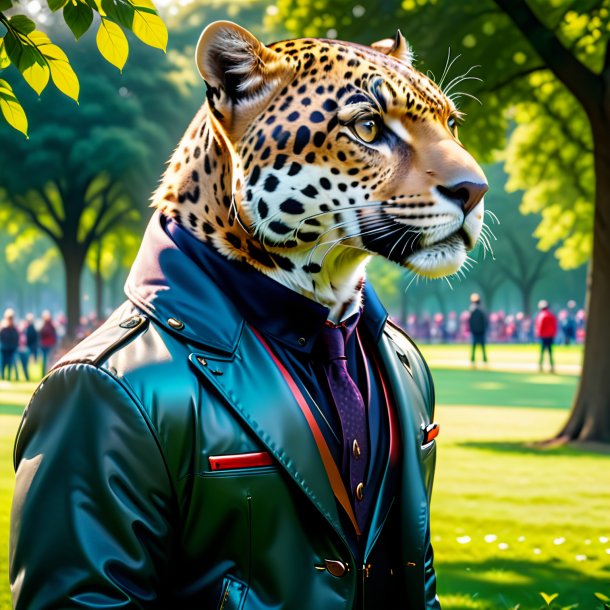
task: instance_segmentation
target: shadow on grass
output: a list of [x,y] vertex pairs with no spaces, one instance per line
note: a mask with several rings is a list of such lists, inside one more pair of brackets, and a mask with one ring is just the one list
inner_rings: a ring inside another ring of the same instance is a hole
[[534,373],[504,372],[489,370],[459,370],[437,368],[432,371],[437,395],[437,404],[446,405],[495,406],[558,409],[569,409],[579,379],[574,375],[542,375]]
[[[599,610],[602,606],[594,597],[595,592],[600,592],[610,596],[610,568],[608,577],[597,578],[567,566],[558,561],[550,561],[545,563],[520,560],[497,559],[479,562],[439,563],[437,567],[441,600],[448,600],[442,606],[448,610],[458,610],[475,607],[490,610],[513,609],[516,604],[520,604],[520,610],[537,610],[546,606],[538,593],[560,594],[552,608],[560,608],[575,604],[578,610]],[[480,604],[476,606],[464,604],[460,605],[459,599],[474,599]]]
[[607,458],[610,454],[610,446],[599,443],[573,443],[565,445],[546,445],[543,443],[517,442],[470,441],[455,444],[461,447],[503,453],[512,453],[522,455],[533,455],[543,457],[568,457],[572,458],[583,457],[598,457]]

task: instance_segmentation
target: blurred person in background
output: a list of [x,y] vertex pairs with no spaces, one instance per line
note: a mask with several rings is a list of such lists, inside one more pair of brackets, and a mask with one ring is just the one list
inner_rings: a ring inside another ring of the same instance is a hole
[[535,323],[536,334],[540,338],[541,346],[539,365],[540,372],[543,370],[544,351],[548,351],[549,356],[550,370],[551,374],[555,372],[552,349],[555,337],[557,333],[558,325],[556,316],[550,311],[548,302],[542,299],[538,304],[539,312],[536,318]]
[[50,313],[47,309],[42,315],[43,324],[39,333],[39,342],[42,355],[42,374],[45,375],[47,371],[47,364],[50,355],[57,343],[57,332]]
[[447,340],[454,343],[457,339],[459,331],[459,323],[457,317],[456,311],[451,311],[448,315],[445,327],[446,336]]
[[[27,343],[27,320],[23,320],[20,324],[18,330],[18,348],[17,353],[18,361],[22,369],[25,381],[29,381],[29,373],[28,369],[30,353]],[[17,381],[19,378],[18,371],[16,366]]]
[[469,328],[472,340],[471,363],[475,365],[475,354],[477,345],[481,347],[483,362],[487,363],[486,344],[486,335],[488,327],[488,318],[481,306],[480,297],[477,293],[473,293],[470,297],[471,307],[470,305]]
[[0,330],[0,378],[10,380],[11,374],[11,370],[14,370],[15,380],[18,380],[18,374],[16,362],[16,355],[19,344],[19,334],[14,322],[14,310],[10,308],[5,311]]
[[567,307],[562,323],[563,340],[565,345],[570,345],[576,341],[577,322],[576,321],[576,302],[573,300],[568,300]]
[[34,316],[31,312],[26,315],[25,325],[26,324],[25,328],[26,342],[29,353],[29,357],[35,362],[38,360],[38,345],[39,339],[38,332],[35,325]]

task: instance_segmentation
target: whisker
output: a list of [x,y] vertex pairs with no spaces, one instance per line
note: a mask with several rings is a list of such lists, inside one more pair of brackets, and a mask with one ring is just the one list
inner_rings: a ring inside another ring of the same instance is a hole
[[[405,244],[405,248],[403,248],[403,253],[406,249],[406,246],[409,240],[408,238],[411,233],[413,233],[411,227],[405,226],[404,229],[403,233],[398,239],[392,247],[389,252],[387,256],[387,258],[391,260],[391,256],[395,248],[399,245],[401,240],[405,237],[407,237],[406,243]],[[401,255],[402,257],[402,252]]]
[[472,71],[477,68],[482,67],[478,65],[471,66],[466,72],[454,78],[450,81],[445,89],[442,89],[446,96],[451,89],[461,82],[465,80],[477,80],[475,79],[482,80],[478,77],[473,77],[469,76]]
[[484,213],[487,215],[489,215],[492,220],[497,224],[501,224],[500,220],[498,218],[493,211],[489,210],[490,209],[485,209]]
[[321,263],[319,263],[321,266],[329,251],[336,245],[337,245],[343,241],[359,236],[363,236],[372,234],[376,232],[382,231],[392,225],[385,224],[363,232],[361,231],[343,236],[334,240],[330,240],[325,242],[319,242],[319,237],[312,249],[308,258],[308,264],[310,264],[317,249],[323,245],[332,244],[325,253]]
[[[336,240],[331,241],[327,242],[323,242],[319,245],[332,244],[325,252],[319,265],[322,266],[326,258],[332,249],[333,249],[337,246],[342,242],[355,237],[369,235],[379,232],[383,231],[387,228],[385,226],[365,232],[360,232],[345,236]],[[386,235],[391,235],[400,229],[395,229]],[[376,239],[378,239],[383,236],[381,235],[376,238],[372,239],[370,243]]]
[[483,103],[475,96],[465,92],[459,92],[450,95],[448,96],[455,104],[455,100],[459,98],[460,97],[468,97],[479,103],[482,107]]
[[[337,213],[345,211],[356,210],[363,210],[376,208],[380,208],[382,204],[379,202],[374,202],[376,203],[354,205],[339,207],[325,211],[312,214],[304,218],[300,221],[298,226],[296,230],[300,229],[302,225],[308,220],[320,217],[320,216]],[[384,208],[389,207],[395,206],[395,204],[383,204]]]
[[448,53],[445,70],[444,71],[438,84],[439,87],[442,91],[442,86],[445,79],[448,73],[454,64],[461,56],[461,54],[459,54],[449,63],[450,56],[451,52],[451,50],[449,47]]

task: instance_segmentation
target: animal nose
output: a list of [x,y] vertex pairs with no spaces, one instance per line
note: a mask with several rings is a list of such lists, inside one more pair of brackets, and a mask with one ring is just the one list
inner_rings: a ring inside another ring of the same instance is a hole
[[481,200],[488,190],[488,185],[485,183],[478,183],[465,181],[449,187],[441,186],[436,187],[439,193],[456,203],[463,211],[466,216]]

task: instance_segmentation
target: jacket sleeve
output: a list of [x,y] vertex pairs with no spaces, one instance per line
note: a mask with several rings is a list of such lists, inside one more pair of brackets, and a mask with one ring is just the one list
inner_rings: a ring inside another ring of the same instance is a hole
[[73,364],[58,369],[42,382],[26,410],[15,446],[16,483],[11,516],[9,568],[14,610],[41,610],[79,608],[101,608],[146,609],[159,607],[168,574],[173,534],[170,525],[175,507],[171,481],[155,436],[143,412],[119,382],[106,371],[87,364]]

